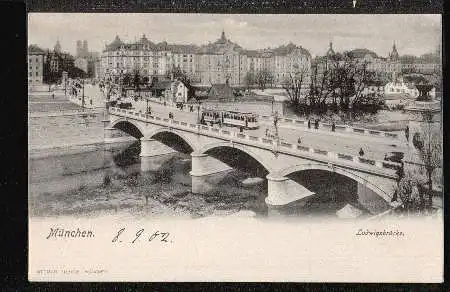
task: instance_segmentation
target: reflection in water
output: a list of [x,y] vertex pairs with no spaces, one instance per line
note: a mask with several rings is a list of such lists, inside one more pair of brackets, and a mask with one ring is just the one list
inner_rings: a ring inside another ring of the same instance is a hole
[[[30,187],[29,196],[31,216],[47,216],[125,211],[138,216],[155,215],[170,216],[177,215],[195,217],[214,215],[223,215],[250,210],[258,216],[267,216],[268,212],[264,199],[267,195],[267,182],[265,178],[267,172],[242,153],[224,153],[220,151],[211,151],[211,155],[224,161],[233,166],[237,166],[236,161],[247,161],[240,168],[229,171],[221,178],[207,194],[192,194],[191,161],[189,153],[176,153],[153,157],[139,158],[140,148],[139,142],[123,146],[119,146],[108,150],[101,148],[88,152],[35,159],[30,159]],[[350,182],[340,177],[333,178],[327,173],[305,173],[294,174],[292,178],[318,194],[306,206],[299,209],[299,215],[325,215],[336,216],[335,212],[341,208],[348,202],[354,202],[355,198],[353,194],[354,188]],[[255,176],[265,180],[247,180]],[[148,167],[146,171],[142,171],[144,163]],[[245,181],[253,181],[253,183],[242,183]]]

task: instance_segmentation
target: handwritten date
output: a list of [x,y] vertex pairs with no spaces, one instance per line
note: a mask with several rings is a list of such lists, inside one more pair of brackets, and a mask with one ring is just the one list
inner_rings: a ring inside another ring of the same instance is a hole
[[[172,243],[169,232],[161,232],[157,230],[158,231],[151,232],[147,232],[142,228],[132,235],[133,240],[129,242],[133,244],[139,241],[144,240],[150,242],[154,241],[166,243]],[[124,236],[126,235],[121,235],[125,232],[125,228],[121,228],[121,229],[117,231],[116,235],[113,237],[112,242],[122,242],[122,238],[126,237]]]

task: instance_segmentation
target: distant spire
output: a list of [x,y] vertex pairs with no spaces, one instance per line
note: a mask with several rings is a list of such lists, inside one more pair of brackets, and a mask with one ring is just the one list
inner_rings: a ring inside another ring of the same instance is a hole
[[225,33],[223,29],[222,31],[221,38],[222,40],[226,40]]
[[329,48],[327,52],[327,55],[334,55],[335,53],[333,49],[333,44],[330,40],[329,44]]
[[57,41],[54,47],[54,51],[58,53],[61,52],[61,47],[59,39],[59,37],[57,37]]
[[399,55],[397,50],[396,47],[395,40],[393,43],[392,51],[390,55],[391,59],[394,60],[398,59]]

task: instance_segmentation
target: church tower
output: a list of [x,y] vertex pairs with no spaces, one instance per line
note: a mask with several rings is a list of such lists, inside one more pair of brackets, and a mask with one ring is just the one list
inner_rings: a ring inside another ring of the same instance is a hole
[[59,38],[58,38],[56,43],[54,47],[54,51],[57,53],[60,53],[61,51],[61,46],[59,40]]
[[81,40],[78,40],[76,44],[76,57],[80,57],[82,54],[82,44]]
[[394,61],[398,60],[399,56],[398,52],[396,48],[395,41],[393,44],[392,50],[389,56],[392,61]]
[[87,40],[84,40],[83,42],[83,46],[82,53],[83,51],[82,57],[87,57],[88,53],[88,44]]
[[333,49],[333,44],[330,40],[329,45],[329,47],[326,53],[327,56],[330,56],[335,54],[334,50]]

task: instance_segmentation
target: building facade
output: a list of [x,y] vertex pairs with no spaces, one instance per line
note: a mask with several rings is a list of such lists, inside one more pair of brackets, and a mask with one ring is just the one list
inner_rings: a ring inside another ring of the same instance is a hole
[[34,45],[30,45],[28,48],[28,86],[31,87],[37,85],[43,85],[44,65],[46,55],[45,51],[38,47]]
[[164,42],[154,44],[143,35],[141,39],[133,43],[124,43],[118,36],[107,46],[101,55],[101,77],[117,77],[129,72],[139,71],[144,76],[148,76],[150,81],[154,76],[169,76],[175,68],[181,70],[191,79],[192,83],[201,85],[222,84],[228,83],[232,86],[240,86],[244,84],[245,76],[250,72],[255,74],[261,71],[267,71],[273,76],[274,82],[280,84],[287,75],[304,67],[310,69],[311,55],[307,50],[291,43],[274,49],[256,50],[246,50],[226,37],[223,31],[221,37],[214,42],[201,46],[168,44]]
[[78,57],[80,58],[75,59],[74,64],[75,67],[80,69],[84,71],[86,74],[88,71],[88,61],[84,58]]

